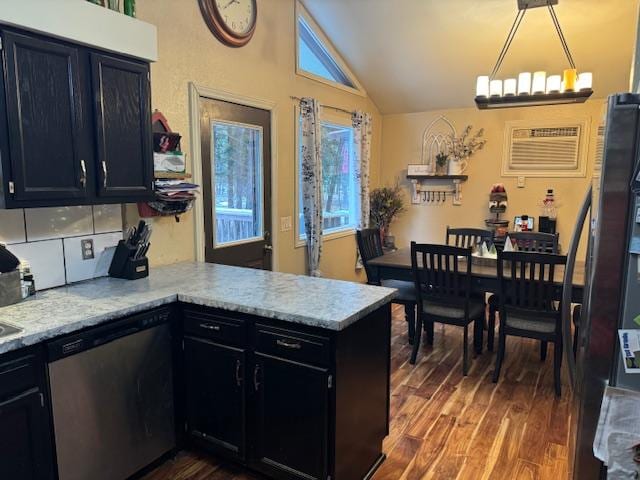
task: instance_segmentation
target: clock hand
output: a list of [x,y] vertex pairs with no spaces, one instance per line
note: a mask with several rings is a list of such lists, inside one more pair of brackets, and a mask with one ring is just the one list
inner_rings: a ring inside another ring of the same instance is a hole
[[231,0],[230,2],[226,4],[223,8],[225,9],[227,8],[234,3],[238,3],[239,5],[239,0]]

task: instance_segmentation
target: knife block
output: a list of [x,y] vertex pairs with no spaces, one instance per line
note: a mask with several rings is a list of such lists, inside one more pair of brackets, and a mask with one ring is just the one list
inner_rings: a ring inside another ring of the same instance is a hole
[[147,277],[149,273],[148,260],[146,256],[136,259],[133,258],[136,252],[136,248],[128,245],[124,240],[120,240],[116,248],[109,270],[109,275],[113,277],[131,280],[141,279]]

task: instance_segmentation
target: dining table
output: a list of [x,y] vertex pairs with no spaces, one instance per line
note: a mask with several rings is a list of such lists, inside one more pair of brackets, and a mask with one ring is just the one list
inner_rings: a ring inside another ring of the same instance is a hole
[[[368,260],[367,265],[375,278],[368,281],[393,280],[414,281],[414,276],[412,270],[411,249],[407,247],[391,251],[373,259]],[[499,285],[497,269],[497,259],[492,261],[485,257],[472,262],[471,273],[471,295],[481,296],[490,293],[499,293]],[[583,299],[585,283],[585,262],[576,261],[573,272],[571,288],[571,303],[581,304]],[[564,279],[564,267],[554,269],[554,295],[558,301],[562,299]],[[483,330],[474,332],[474,342],[477,353],[482,352]],[[466,259],[459,259],[459,270],[465,273],[467,268]]]

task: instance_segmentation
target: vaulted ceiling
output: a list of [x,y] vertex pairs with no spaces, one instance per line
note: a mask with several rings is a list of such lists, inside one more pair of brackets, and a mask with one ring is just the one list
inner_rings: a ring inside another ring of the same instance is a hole
[[[303,0],[304,4],[354,72],[382,113],[401,113],[472,106],[477,75],[490,73],[517,11],[516,0]],[[638,16],[638,0],[561,0],[556,10],[579,71],[594,71],[594,97],[604,97],[613,92],[628,90]],[[498,76],[505,79],[522,71],[542,70],[559,73],[568,66],[546,7],[528,11]]]

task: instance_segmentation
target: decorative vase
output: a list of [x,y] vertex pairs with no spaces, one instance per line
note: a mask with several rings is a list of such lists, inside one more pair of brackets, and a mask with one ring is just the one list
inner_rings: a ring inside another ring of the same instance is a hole
[[443,165],[440,165],[436,164],[436,169],[435,174],[439,176],[441,176],[446,175],[448,170],[448,166],[447,164]]
[[454,158],[451,158],[448,163],[448,175],[462,175],[466,168],[468,163],[466,160],[462,160]]
[[132,17],[136,17],[136,9],[135,0],[124,0],[124,14],[129,16]]
[[120,0],[108,0],[108,8],[115,11],[120,11]]
[[385,235],[383,241],[383,247],[387,248],[388,249],[395,249],[395,236],[391,235]]

